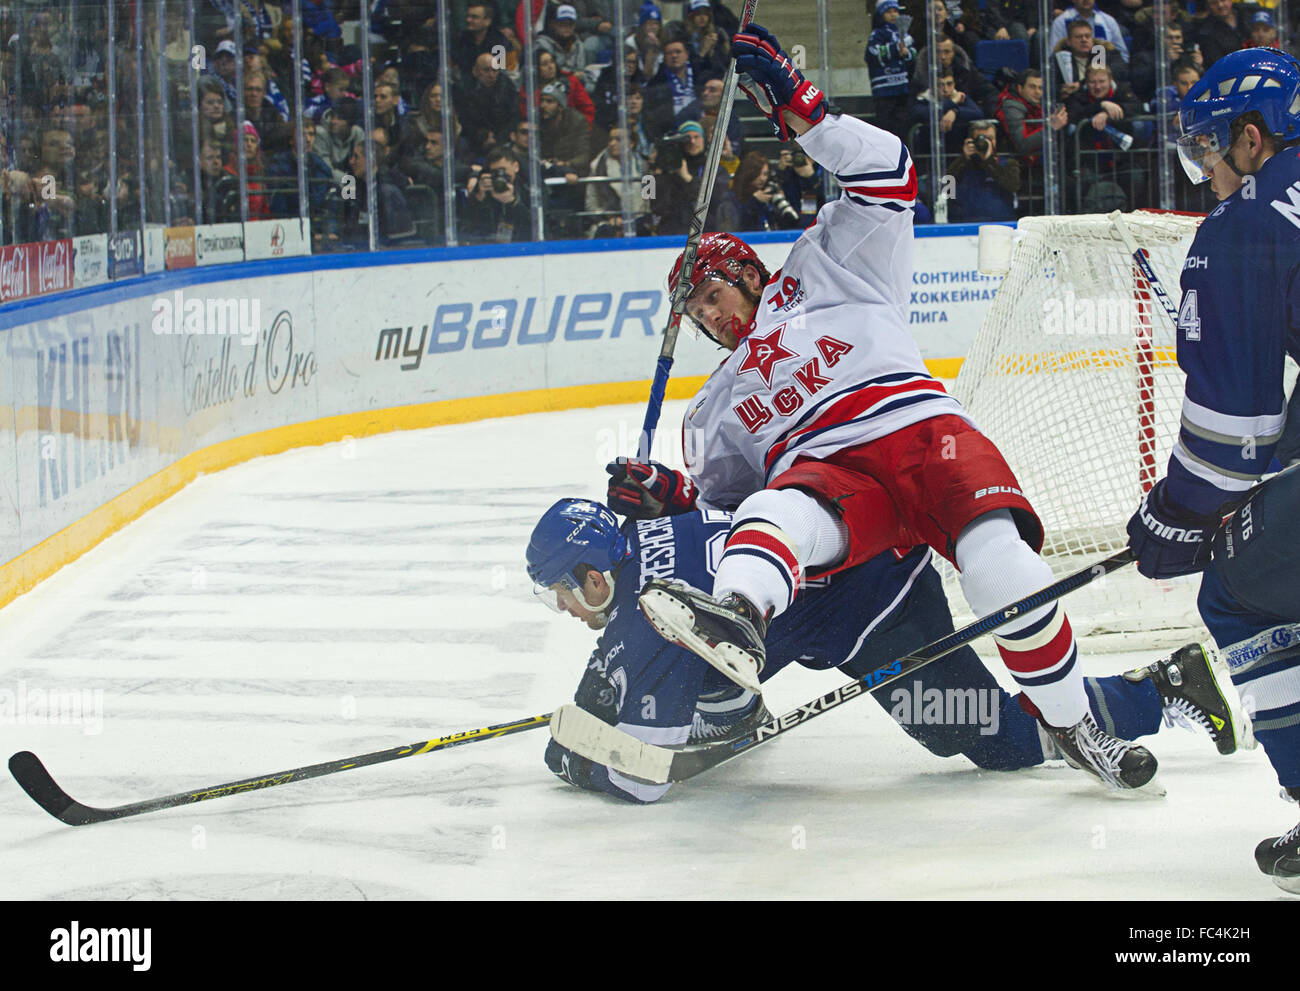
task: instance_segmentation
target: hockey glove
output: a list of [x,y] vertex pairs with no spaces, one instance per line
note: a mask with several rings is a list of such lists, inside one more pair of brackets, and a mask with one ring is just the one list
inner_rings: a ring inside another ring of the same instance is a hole
[[635,519],[649,519],[689,512],[695,508],[696,492],[694,484],[684,474],[653,461],[642,461],[621,457],[606,465],[606,470],[611,476],[607,493],[607,503],[616,513]]
[[778,137],[783,141],[791,140],[792,136],[784,119],[783,111],[788,111],[812,125],[824,118],[823,93],[803,76],[781,49],[775,36],[759,25],[751,23],[745,32],[736,34],[732,41],[732,53],[738,72],[745,74],[737,82],[758,109],[770,120]]
[[1161,480],[1146,494],[1140,507],[1128,523],[1129,546],[1136,553],[1138,571],[1147,578],[1164,579],[1203,571],[1210,561],[1211,542],[1219,521],[1216,517],[1208,519],[1189,513],[1170,501],[1165,493],[1166,480]]

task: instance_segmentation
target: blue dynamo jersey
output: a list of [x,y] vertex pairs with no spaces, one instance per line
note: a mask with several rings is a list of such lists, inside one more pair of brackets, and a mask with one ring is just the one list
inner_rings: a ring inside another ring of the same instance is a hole
[[1183,296],[1178,318],[1177,361],[1187,377],[1181,431],[1169,463],[1168,495],[1178,504],[1199,515],[1213,516],[1226,504],[1238,501],[1269,468],[1280,442],[1290,450],[1300,419],[1297,411],[1284,438],[1286,417],[1284,386],[1285,355],[1300,361],[1300,149],[1288,148],[1271,157],[1241,190],[1222,202],[1201,225],[1185,260],[1181,281]]
[[[632,554],[615,574],[615,593],[608,623],[597,643],[575,696],[575,703],[645,742],[667,747],[686,743],[701,698],[749,695],[694,654],[661,638],[636,605],[640,590],[649,578],[676,578],[710,593],[732,521],[732,513],[709,510],[625,524]],[[802,588],[790,609],[772,621],[766,640],[767,658],[761,678],[764,682],[793,661],[817,670],[839,666],[857,655],[869,633],[896,610],[930,560],[929,548],[918,547],[899,560],[892,552]],[[566,773],[570,756],[552,740],[547,764],[573,782],[643,802],[658,799],[668,787],[640,784],[601,767],[584,783]]]

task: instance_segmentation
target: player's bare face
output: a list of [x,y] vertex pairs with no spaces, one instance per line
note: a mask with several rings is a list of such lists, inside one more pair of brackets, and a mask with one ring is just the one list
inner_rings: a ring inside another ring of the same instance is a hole
[[575,590],[559,585],[551,586],[558,611],[572,616],[580,620],[592,630],[601,630],[607,625],[608,617],[605,611],[610,591],[609,585],[602,583],[599,588],[590,576],[587,582],[581,590]]
[[727,350],[735,350],[745,329],[751,321],[756,304],[736,286],[717,280],[708,280],[693,292],[686,302],[686,314]]

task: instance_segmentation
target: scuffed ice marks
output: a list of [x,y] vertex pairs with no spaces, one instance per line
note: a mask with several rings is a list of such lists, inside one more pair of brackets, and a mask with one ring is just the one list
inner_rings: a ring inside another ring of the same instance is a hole
[[417,891],[382,882],[314,874],[225,873],[221,874],[168,875],[160,877],[128,880],[102,885],[90,885],[58,892],[48,896],[51,901],[194,901],[215,900],[285,901],[318,900],[341,901],[400,900],[420,897]]

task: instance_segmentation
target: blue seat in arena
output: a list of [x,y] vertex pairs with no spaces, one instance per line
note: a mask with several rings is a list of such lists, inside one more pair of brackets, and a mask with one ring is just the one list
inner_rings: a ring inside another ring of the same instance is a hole
[[1005,40],[983,40],[976,43],[975,50],[975,58],[976,68],[985,75],[991,78],[1000,68],[1005,67],[1017,72],[1029,68],[1028,43],[1022,39],[1007,39]]

